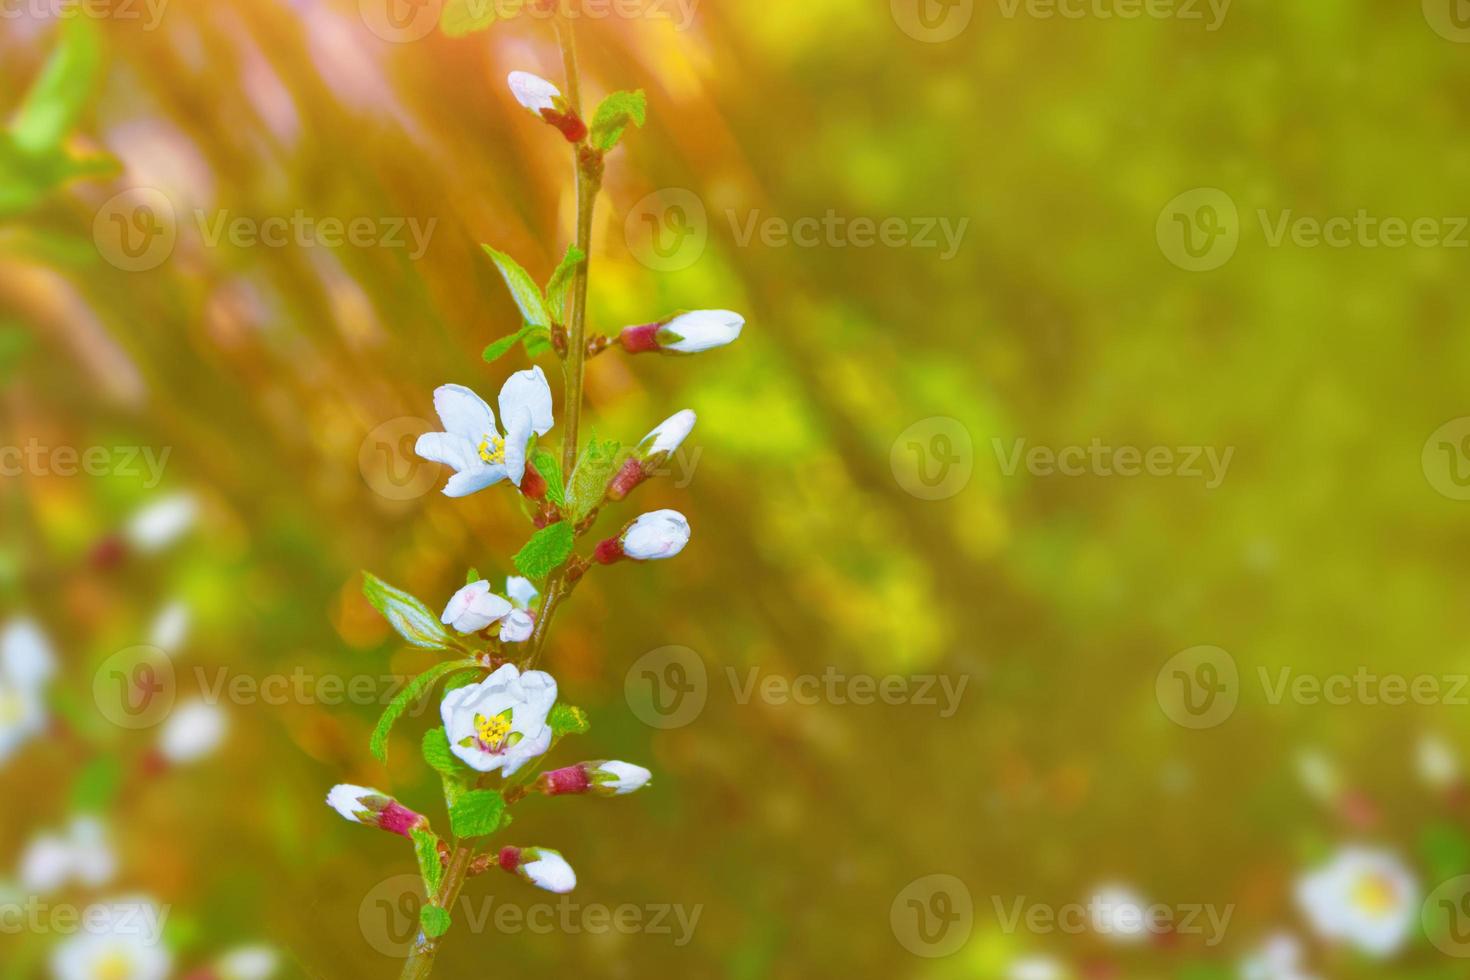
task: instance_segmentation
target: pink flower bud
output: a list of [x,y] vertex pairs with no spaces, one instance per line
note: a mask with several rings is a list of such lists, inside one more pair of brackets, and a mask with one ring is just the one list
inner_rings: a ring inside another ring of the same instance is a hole
[[427,818],[405,807],[379,790],[348,784],[338,784],[330,792],[326,802],[345,819],[408,837],[415,828],[429,828],[429,822]]
[[745,322],[740,314],[725,310],[700,310],[679,314],[665,321],[626,328],[619,334],[619,341],[628,353],[657,352],[683,354],[697,353],[729,344],[739,337]]
[[614,501],[621,500],[642,482],[650,477],[685,440],[695,424],[696,416],[692,410],[685,409],[675,414],[647,434],[640,442],[634,456],[626,461],[609,483],[606,493],[607,498]]
[[586,125],[572,109],[555,85],[545,79],[528,72],[514,71],[509,74],[507,81],[513,95],[522,106],[534,113],[559,130],[569,142],[577,143],[585,139],[588,131]]

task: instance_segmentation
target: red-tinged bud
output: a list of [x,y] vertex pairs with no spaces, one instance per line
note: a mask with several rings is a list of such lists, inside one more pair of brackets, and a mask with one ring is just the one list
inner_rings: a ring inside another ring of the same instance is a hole
[[592,784],[582,764],[544,773],[537,781],[536,790],[548,796],[585,793]]
[[502,869],[513,873],[521,862],[521,849],[514,847],[508,846],[503,848],[499,853],[498,860],[499,865]]
[[609,483],[605,494],[609,500],[620,501],[648,477],[642,460],[630,458],[623,465]]
[[534,467],[527,467],[524,474],[519,488],[521,493],[528,498],[536,500],[541,500],[545,498],[548,486],[545,480]]
[[579,143],[587,137],[588,129],[583,120],[574,112],[558,112],[554,110],[542,110],[541,115],[549,124],[560,131],[568,142]]
[[661,323],[652,323],[639,326],[631,326],[626,328],[620,333],[618,338],[619,342],[627,352],[632,353],[654,352],[660,350],[657,336]]
[[593,560],[599,564],[609,565],[621,560],[624,556],[623,546],[619,538],[609,538],[599,543],[593,553]]
[[346,819],[406,837],[411,836],[411,831],[418,828],[428,829],[429,822],[427,818],[405,807],[394,799],[374,789],[347,784],[341,784],[334,787],[327,798],[327,803]]

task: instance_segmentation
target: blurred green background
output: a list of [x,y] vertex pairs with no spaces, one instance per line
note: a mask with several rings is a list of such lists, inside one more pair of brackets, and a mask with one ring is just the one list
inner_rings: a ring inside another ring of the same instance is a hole
[[[694,4],[649,1],[578,23],[585,99],[641,86],[650,120],[611,156],[594,232],[589,324],[606,332],[689,308],[730,308],[748,317],[738,344],[693,358],[602,356],[589,364],[585,428],[630,442],[680,407],[700,414],[669,478],[651,482],[602,527],[661,506],[688,514],[694,540],[675,561],[594,571],[557,619],[545,666],[594,725],[557,759],[624,758],[655,770],[653,786],[623,801],[529,801],[512,834],[561,849],[579,872],[579,906],[699,909],[694,932],[485,929],[450,934],[442,976],[1226,978],[1277,930],[1299,935],[1308,977],[1464,977],[1418,903],[1470,867],[1459,749],[1465,738],[1466,615],[1467,313],[1470,32],[1460,4],[1238,0],[1222,14],[1114,16],[1127,0],[1091,0],[1075,18],[1023,0]],[[167,638],[181,704],[222,678],[378,678],[421,671],[435,656],[405,648],[359,595],[364,568],[440,606],[472,566],[499,580],[529,529],[511,493],[442,498],[443,475],[404,451],[433,422],[431,389],[455,381],[491,397],[523,353],[486,366],[479,352],[520,320],[480,242],[506,250],[542,280],[562,255],[576,213],[566,146],[513,102],[503,79],[514,68],[562,79],[552,28],[528,14],[460,39],[431,30],[436,7],[334,0],[113,3],[61,25],[32,0],[0,18],[0,112],[9,117],[44,76],[81,110],[39,151],[13,126],[0,159],[0,446],[43,448],[0,476],[0,615],[38,622],[59,660],[44,731],[0,764],[0,880],[36,835],[89,808],[103,812],[120,866],[107,887],[68,886],[53,903],[143,892],[170,907],[175,975],[222,976],[217,957],[246,943],[276,950],[280,976],[392,977],[393,879],[415,870],[404,841],[345,824],[321,802],[333,782],[381,786],[442,822],[437,783],[414,750],[433,706],[401,725],[386,768],[367,755],[378,705],[221,697],[228,732],[215,752],[184,766],[157,764],[159,731],[111,724],[94,683],[120,651]],[[1412,935],[1384,958],[1317,937],[1293,896],[1298,877],[1352,842],[1394,853],[1415,876]],[[1219,943],[1183,929],[1125,944],[1088,930],[1007,929],[999,908],[1081,902],[1113,883],[1172,909],[1198,902],[1234,911]],[[834,674],[965,683],[956,711],[938,705],[742,697],[746,679]],[[675,645],[705,665],[704,708],[669,728],[647,723],[639,659]],[[1317,678],[1360,672],[1444,681],[1425,704],[1269,696],[1282,670]],[[1170,657],[1203,645],[1226,652],[1228,715],[1197,727],[1170,696]],[[1007,465],[1019,439],[1028,447],[1168,447],[1168,473]],[[255,245],[210,229],[295,216],[373,221],[374,243]],[[1391,246],[1356,223],[1341,247],[1275,234],[1280,223],[1359,215],[1431,222],[1439,241]],[[906,889],[952,875],[974,914],[935,944],[912,930]],[[58,935],[0,933],[0,975],[41,976]],[[190,500],[189,530],[158,548],[131,523],[143,507]],[[498,874],[471,883],[470,900],[528,906],[559,901]],[[108,450],[101,472],[67,474],[57,448]],[[1192,447],[1229,458],[1218,481],[1186,472]],[[860,219],[899,220],[895,239],[863,245]],[[816,237],[782,243],[780,226],[823,219]]]

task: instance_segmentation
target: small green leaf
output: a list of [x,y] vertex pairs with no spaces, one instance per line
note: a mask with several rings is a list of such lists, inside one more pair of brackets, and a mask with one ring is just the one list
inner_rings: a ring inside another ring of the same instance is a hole
[[579,459],[569,482],[570,510],[572,522],[579,522],[603,502],[608,484],[622,463],[619,453],[621,445],[615,440],[600,442],[594,435]]
[[424,934],[430,938],[439,938],[446,934],[452,926],[452,918],[449,912],[435,905],[427,904],[421,907],[420,916]]
[[416,828],[411,831],[416,856],[427,893],[432,896],[438,893],[443,878],[444,869],[439,850],[439,838],[431,831],[421,828]]
[[554,453],[538,446],[532,455],[531,464],[547,483],[547,497],[558,507],[564,506],[565,502],[564,484],[559,461]]
[[480,666],[472,661],[446,661],[434,665],[416,677],[399,692],[383,713],[372,735],[370,744],[372,753],[379,761],[386,761],[388,739],[393,726],[406,710],[430,690],[439,679],[451,673],[470,669]]
[[572,283],[576,269],[586,258],[585,253],[574,244],[570,244],[561,262],[554,271],[546,286],[545,292],[546,302],[556,322],[565,323],[567,318],[566,305],[568,292]]
[[549,330],[538,328],[524,336],[523,343],[526,354],[533,359],[554,350],[551,340],[551,334]]
[[494,362],[514,348],[519,343],[531,332],[540,328],[532,324],[526,324],[517,332],[500,338],[487,346],[483,352],[483,359],[487,362]]
[[589,138],[594,147],[604,152],[611,150],[620,140],[625,129],[630,123],[642,128],[646,115],[646,99],[642,90],[615,92],[607,96],[598,107],[594,115]]
[[551,320],[540,290],[529,274],[510,256],[487,245],[482,245],[496,265],[521,313],[524,323],[549,329]]
[[364,572],[363,592],[369,601],[407,642],[418,647],[441,650],[461,646],[426,605],[411,595],[386,583],[369,573]]
[[513,559],[515,565],[522,575],[534,580],[543,580],[553,571],[561,566],[572,553],[574,545],[574,533],[571,524],[565,521],[560,521],[537,531]]
[[71,807],[73,811],[85,813],[98,813],[106,810],[117,792],[122,776],[121,765],[114,756],[104,755],[97,757],[88,763],[73,783],[71,791]]
[[422,744],[422,753],[426,763],[437,772],[444,775],[460,776],[465,773],[466,768],[451,751],[445,731],[442,727],[434,727],[425,732]]
[[548,724],[552,729],[555,736],[559,738],[569,734],[583,734],[590,730],[590,721],[585,711],[580,708],[562,703],[558,703],[552,709],[548,716]]
[[466,580],[466,586],[482,579],[477,569],[472,567],[467,571]]
[[445,35],[452,37],[462,37],[488,28],[499,19],[512,17],[519,13],[524,4],[524,0],[446,0],[440,15],[440,26]]
[[102,45],[97,29],[83,17],[63,23],[60,42],[49,58],[41,74],[25,97],[11,127],[11,133],[17,147],[27,154],[38,155],[58,148],[84,108],[100,69],[102,54]]
[[457,838],[483,837],[492,834],[499,828],[505,807],[504,800],[499,792],[491,790],[473,790],[463,795],[451,809],[450,816],[453,832]]

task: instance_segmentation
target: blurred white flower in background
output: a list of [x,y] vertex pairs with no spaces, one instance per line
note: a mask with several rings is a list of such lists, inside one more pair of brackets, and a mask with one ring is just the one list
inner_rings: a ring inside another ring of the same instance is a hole
[[1324,939],[1343,942],[1375,958],[1386,958],[1399,950],[1410,934],[1417,918],[1421,899],[1414,876],[1397,857],[1388,852],[1360,847],[1344,847],[1324,866],[1298,879],[1296,890],[1298,904],[1315,931]]
[[43,697],[46,684],[55,672],[56,664],[54,655],[45,635],[34,621],[22,617],[10,621],[0,633],[0,763],[4,762],[28,741],[44,729],[47,717]]
[[1434,734],[1424,733],[1417,743],[1415,760],[1417,773],[1424,782],[1431,787],[1440,790],[1450,789],[1460,781],[1461,775],[1459,759],[1453,748],[1442,738]]
[[125,537],[137,548],[145,554],[160,551],[176,541],[192,527],[198,515],[198,502],[191,494],[178,493],[166,496],[142,507],[128,520],[125,530]]
[[166,980],[172,969],[173,956],[163,943],[162,928],[166,913],[147,898],[130,898],[87,907],[81,915],[85,930],[61,942],[52,952],[50,964],[53,980]]
[[1116,942],[1125,943],[1137,943],[1147,938],[1148,922],[1146,911],[1147,902],[1131,889],[1121,885],[1106,885],[1096,890],[1088,903],[1094,931]]
[[215,967],[215,972],[221,980],[269,980],[279,969],[279,955],[273,948],[261,945],[253,945],[240,947],[230,951],[220,958]]
[[188,606],[181,601],[175,600],[165,605],[155,617],[150,627],[148,644],[163,650],[173,656],[187,639],[191,616]]
[[1033,955],[1014,960],[1007,971],[1006,980],[1065,980],[1068,974],[1064,966],[1054,958],[1040,955]]
[[224,711],[217,706],[201,701],[193,701],[177,707],[164,724],[159,739],[158,750],[170,763],[181,764],[193,762],[212,754],[222,743],[229,726]]
[[1300,942],[1292,935],[1281,933],[1271,937],[1242,963],[1240,972],[1241,980],[1315,980],[1301,971],[1302,948]]
[[109,843],[106,829],[100,820],[90,816],[78,816],[72,820],[65,833],[45,833],[35,838],[22,854],[19,865],[20,883],[29,891],[40,894],[48,894],[60,890],[74,880],[88,887],[100,887],[111,881],[117,872],[117,859]]

